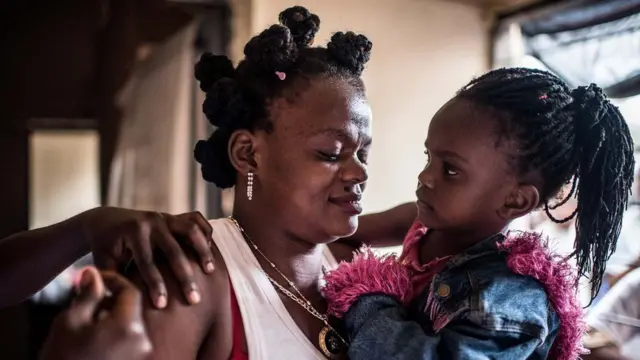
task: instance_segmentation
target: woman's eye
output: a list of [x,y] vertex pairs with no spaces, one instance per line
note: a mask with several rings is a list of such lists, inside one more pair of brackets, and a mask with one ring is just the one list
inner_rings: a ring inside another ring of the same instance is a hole
[[431,158],[430,153],[426,150],[425,149],[424,153],[426,156],[426,165],[429,165]]
[[363,165],[367,165],[368,163],[368,153],[364,152],[358,152],[357,157],[358,155],[358,159]]
[[325,160],[331,162],[338,162],[340,159],[340,154],[334,154],[330,153],[320,152],[320,156]]

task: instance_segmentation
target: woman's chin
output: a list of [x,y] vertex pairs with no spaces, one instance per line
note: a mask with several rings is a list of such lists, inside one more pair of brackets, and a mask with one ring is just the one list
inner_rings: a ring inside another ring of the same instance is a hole
[[358,216],[353,216],[348,218],[347,218],[337,222],[331,225],[329,233],[330,233],[332,237],[339,238],[343,238],[348,237],[354,234],[358,227]]

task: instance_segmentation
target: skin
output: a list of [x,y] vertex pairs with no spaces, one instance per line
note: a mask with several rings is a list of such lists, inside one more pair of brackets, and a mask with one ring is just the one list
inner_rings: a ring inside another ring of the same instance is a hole
[[[152,212],[110,207],[99,207],[47,227],[14,234],[0,241],[0,308],[16,305],[31,296],[80,258],[92,251],[98,268],[109,270],[120,270],[133,260],[145,281],[146,294],[157,308],[165,308],[167,301],[166,281],[154,262],[153,251],[160,251],[171,265],[170,277],[178,280],[184,298],[193,300],[193,290],[197,294],[196,298],[207,297],[193,286],[198,268],[188,261],[184,251],[195,250],[199,257],[200,268],[207,273],[212,273],[215,266],[209,245],[212,230],[200,212],[193,212],[175,215],[165,214],[161,217]],[[406,203],[383,212],[360,216],[358,230],[353,235],[331,244],[331,249],[336,259],[350,261],[353,250],[365,244],[375,247],[394,246],[400,245],[407,231],[416,217],[416,203]],[[27,279],[22,275],[27,271],[31,274]],[[39,267],[32,267],[35,262]]]
[[[82,213],[62,222],[47,227],[15,234],[0,240],[0,304],[0,308],[17,304],[35,293],[80,258],[92,251],[97,267],[108,270],[119,270],[133,260],[138,267],[152,301],[160,308],[166,306],[166,286],[154,261],[154,252],[163,254],[171,266],[171,274],[178,282],[186,299],[194,299],[194,294],[199,295],[194,277],[194,270],[180,244],[197,253],[199,263],[195,268],[201,267],[204,272],[212,273],[214,265],[208,243],[211,236],[211,228],[202,214],[195,212],[173,215],[111,207],[99,207]],[[25,279],[24,273],[30,273]]]
[[539,196],[536,188],[513,174],[506,157],[514,146],[509,142],[497,142],[494,114],[466,100],[454,98],[442,107],[431,120],[425,145],[428,162],[419,176],[419,186],[416,192],[418,199],[418,217],[424,225],[430,229],[421,245],[421,259],[426,263],[436,258],[456,254],[504,229],[511,220],[529,213],[538,206]]
[[[326,304],[318,289],[318,281],[321,274],[322,250],[319,246],[353,234],[358,226],[357,212],[337,200],[346,196],[357,197],[361,194],[367,179],[366,164],[367,153],[371,142],[371,112],[365,98],[350,85],[342,81],[317,78],[292,103],[282,99],[274,101],[270,109],[274,130],[270,133],[259,131],[235,131],[229,143],[229,153],[232,163],[238,172],[234,210],[234,215],[252,240],[286,277],[290,279],[319,312],[326,312]],[[217,295],[207,297],[196,306],[189,306],[171,293],[180,291],[177,285],[168,281],[169,303],[166,310],[158,311],[150,304],[146,304],[144,314],[154,348],[152,359],[228,359],[231,353],[232,335],[229,282],[226,267],[215,245],[213,251],[217,270],[211,276],[196,273],[196,281],[201,287],[203,293]],[[323,324],[287,296],[281,295],[283,303],[298,326],[313,344],[317,346],[317,336]],[[245,197],[246,177],[250,170],[255,174],[253,196],[251,202]],[[260,255],[255,255],[263,268],[276,281],[283,280]]]
[[[121,359],[140,360],[145,359],[151,351],[151,345],[142,320],[141,295],[137,288],[124,278],[114,272],[105,272],[101,274],[94,268],[88,268],[83,271],[77,290],[78,294],[70,307],[58,316],[54,322],[48,338],[40,355],[40,360],[78,360],[82,359],[111,360]],[[111,293],[111,297],[107,297],[107,290]]]

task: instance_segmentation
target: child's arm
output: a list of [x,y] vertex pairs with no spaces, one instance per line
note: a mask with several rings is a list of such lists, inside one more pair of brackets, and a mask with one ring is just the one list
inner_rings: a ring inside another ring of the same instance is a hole
[[[428,334],[417,321],[411,319],[406,309],[393,296],[376,294],[378,295],[365,295],[358,299],[344,316],[345,326],[351,340],[348,357],[354,360],[361,359],[365,360],[386,359],[402,360],[407,359],[494,359],[498,358],[509,359],[521,359],[530,357],[540,345],[540,339],[515,331],[492,331],[480,325],[469,322],[452,322],[436,334]],[[546,358],[546,354],[540,354],[540,359]]]

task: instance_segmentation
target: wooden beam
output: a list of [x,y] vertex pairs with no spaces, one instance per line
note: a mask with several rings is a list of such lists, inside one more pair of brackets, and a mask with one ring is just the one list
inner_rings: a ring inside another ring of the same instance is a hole
[[96,119],[88,118],[30,118],[27,122],[27,128],[29,131],[52,130],[98,130],[98,122]]
[[489,11],[501,12],[505,11],[509,11],[526,6],[529,6],[538,2],[541,2],[541,0],[449,0],[449,1],[477,7]]

